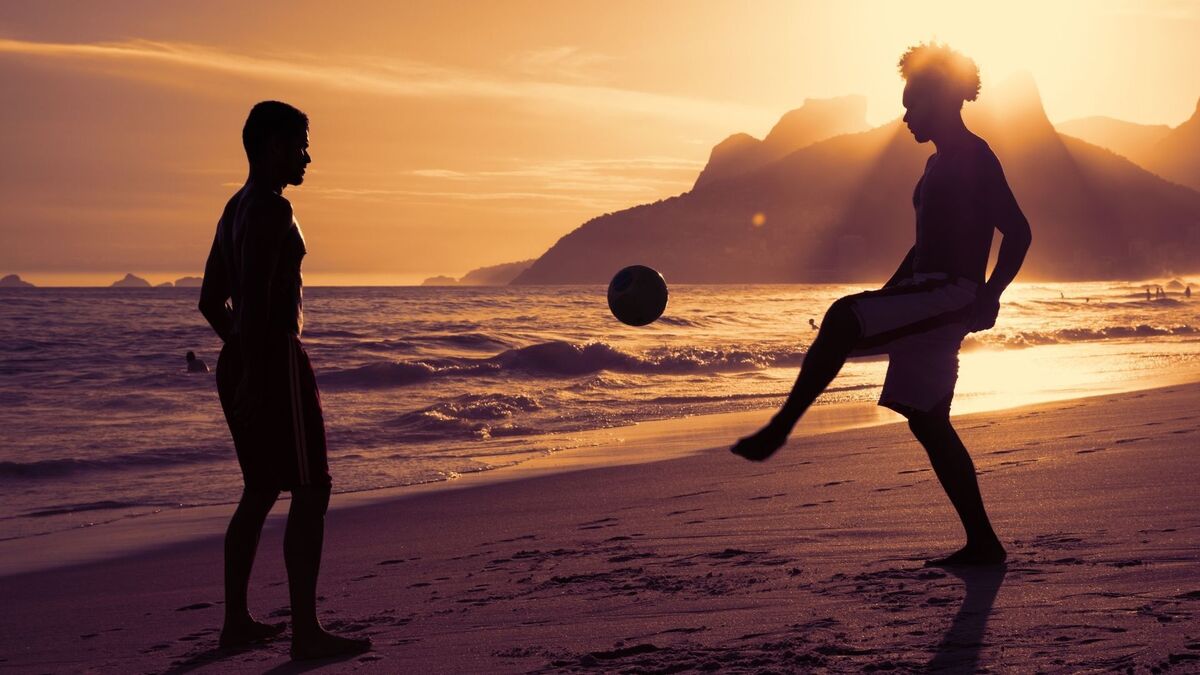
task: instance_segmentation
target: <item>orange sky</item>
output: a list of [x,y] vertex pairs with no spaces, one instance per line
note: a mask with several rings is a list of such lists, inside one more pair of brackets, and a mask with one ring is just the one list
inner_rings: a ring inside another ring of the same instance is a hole
[[1115,1],[995,3],[929,2],[536,2],[422,3],[364,2],[43,2],[0,5],[0,130],[6,161],[0,176],[0,274],[17,273],[36,283],[107,283],[130,270],[155,282],[200,272],[220,208],[246,174],[239,131],[250,104],[265,98],[285,99],[310,113],[313,161],[305,186],[289,191],[310,246],[305,268],[309,283],[411,283],[435,274],[460,274],[477,266],[533,257],[590,216],[688,190],[713,144],[736,130],[762,136],[782,113],[810,97],[867,94],[872,124],[901,115],[895,61],[907,45],[936,37],[976,58],[987,82],[1021,68],[1033,71],[1052,121],[1101,114],[1138,122],[1177,125],[1190,116],[1200,95],[1200,3]]

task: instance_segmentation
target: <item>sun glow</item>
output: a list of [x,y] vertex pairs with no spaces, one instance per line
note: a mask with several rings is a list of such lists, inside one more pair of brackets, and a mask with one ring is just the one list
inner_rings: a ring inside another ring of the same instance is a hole
[[[1014,407],[1036,403],[1168,385],[1195,380],[1198,365],[1192,346],[1186,343],[1170,345],[1130,342],[1119,345],[1093,344],[1048,345],[1029,349],[982,349],[960,355],[960,374],[954,402],[954,413],[959,414]],[[1162,364],[1154,361],[1168,358],[1178,379],[1164,378]]]

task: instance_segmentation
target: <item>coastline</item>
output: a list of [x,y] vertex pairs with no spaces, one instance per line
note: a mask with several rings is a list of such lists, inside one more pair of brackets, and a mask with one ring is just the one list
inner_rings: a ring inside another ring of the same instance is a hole
[[[760,466],[734,460],[721,447],[641,466],[624,464],[530,475],[336,510],[331,513],[322,586],[326,622],[336,629],[373,635],[377,651],[341,667],[370,671],[488,671],[653,669],[683,663],[740,668],[823,668],[837,672],[887,665],[902,672],[932,665],[1000,665],[1021,669],[1136,668],[1200,659],[1188,627],[1200,611],[1200,499],[1195,494],[1200,382],[960,416],[956,424],[977,462],[984,495],[1012,555],[1006,576],[982,579],[920,569],[921,558],[950,549],[960,536],[952,513],[904,425],[893,424],[796,437],[778,458]],[[102,562],[0,578],[0,590],[18,609],[3,618],[5,667],[107,671],[166,670],[260,671],[286,661],[286,642],[232,655],[214,650],[220,595],[220,540],[208,538]],[[252,601],[261,615],[280,615],[286,603],[277,521],[265,531]]]

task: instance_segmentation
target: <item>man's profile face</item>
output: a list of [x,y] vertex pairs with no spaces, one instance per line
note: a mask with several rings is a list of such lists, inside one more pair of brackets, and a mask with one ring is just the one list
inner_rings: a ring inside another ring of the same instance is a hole
[[922,143],[929,141],[936,114],[936,97],[928,80],[922,80],[914,78],[907,81],[903,94],[902,101],[906,111],[903,120],[917,142]]
[[302,135],[287,136],[283,148],[283,154],[281,158],[284,170],[283,174],[290,185],[300,185],[303,181],[307,165],[311,162],[311,157],[308,151],[309,143],[309,135],[306,130]]

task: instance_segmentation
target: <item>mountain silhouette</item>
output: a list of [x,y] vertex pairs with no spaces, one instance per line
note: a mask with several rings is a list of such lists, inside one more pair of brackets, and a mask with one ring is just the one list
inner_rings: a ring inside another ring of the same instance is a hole
[[697,188],[757,169],[811,144],[842,134],[863,131],[869,128],[865,118],[867,102],[863,96],[847,96],[830,99],[806,99],[802,107],[785,114],[762,141],[742,132],[731,135],[712,149],[708,162],[693,186]]
[[1167,180],[1200,190],[1200,100],[1191,118],[1175,128],[1164,125],[1143,125],[1105,117],[1094,117],[1066,122],[1056,127],[1061,132],[1114,151]]
[[1151,149],[1172,130],[1169,125],[1146,125],[1100,116],[1094,116],[1068,121],[1055,125],[1059,132],[1110,150],[1144,167]]
[[1153,146],[1145,163],[1146,168],[1163,177],[1200,191],[1200,100],[1197,106],[1191,118],[1179,126],[1171,130]]
[[[912,190],[934,146],[917,144],[899,119],[885,125],[816,142],[758,168],[701,185],[682,195],[594,218],[560,239],[513,283],[605,283],[618,268],[637,263],[657,268],[669,281],[702,283],[863,281],[888,278],[913,242]],[[1058,133],[1047,118],[1033,78],[1025,74],[989,88],[963,111],[968,126],[989,142],[1003,164],[1008,180],[1034,231],[1034,243],[1022,272],[1027,278],[1076,279],[1142,278],[1195,268],[1200,250],[1200,192],[1170,183],[1106,149]]]

